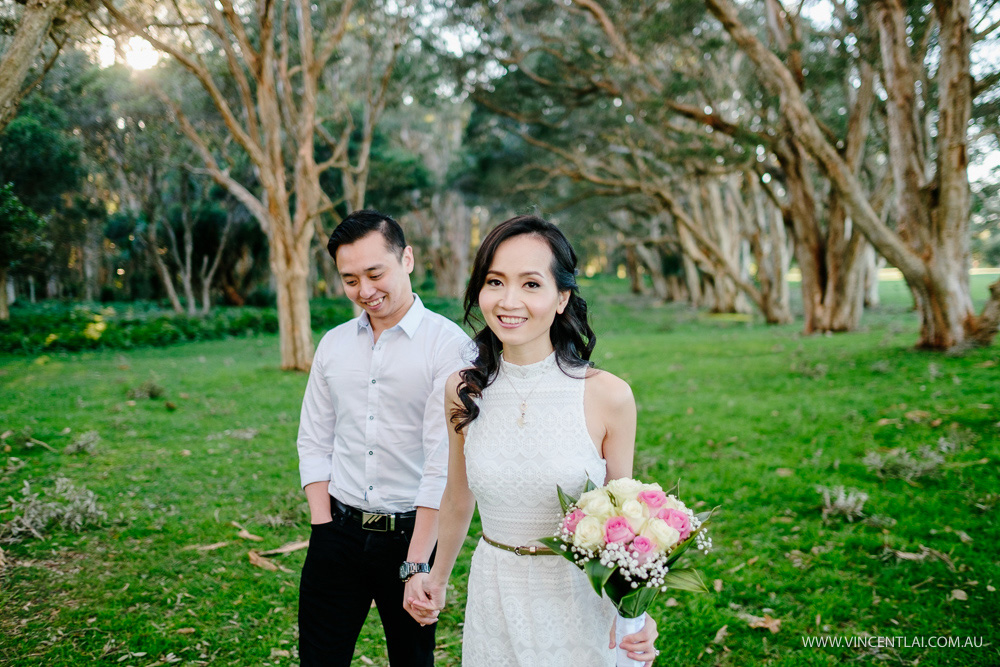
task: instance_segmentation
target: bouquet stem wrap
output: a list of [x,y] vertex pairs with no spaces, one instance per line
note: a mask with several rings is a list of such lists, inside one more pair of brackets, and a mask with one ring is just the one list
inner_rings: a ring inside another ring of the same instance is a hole
[[617,656],[616,667],[643,667],[644,662],[634,660],[629,658],[625,649],[619,648],[624,637],[639,632],[645,626],[645,613],[636,618],[632,618],[624,617],[619,613],[617,617],[615,638]]

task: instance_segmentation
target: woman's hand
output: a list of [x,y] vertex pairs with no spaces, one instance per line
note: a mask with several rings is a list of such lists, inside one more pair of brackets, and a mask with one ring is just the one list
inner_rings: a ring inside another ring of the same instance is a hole
[[[645,614],[645,623],[643,628],[637,633],[625,636],[619,647],[628,651],[628,658],[639,661],[645,661],[645,666],[650,667],[655,659],[659,652],[654,648],[655,641],[658,636],[657,625],[654,619],[649,614]],[[612,624],[609,644],[609,648],[615,648],[615,623]]]
[[422,626],[437,622],[440,610],[444,608],[446,599],[446,582],[436,582],[431,575],[420,573],[413,576],[407,583],[405,588],[403,605],[405,610]]

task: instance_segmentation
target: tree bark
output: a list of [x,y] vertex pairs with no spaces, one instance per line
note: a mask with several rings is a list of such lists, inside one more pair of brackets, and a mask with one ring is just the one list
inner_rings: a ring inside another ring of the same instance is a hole
[[0,267],[0,320],[5,321],[9,320],[10,317],[8,299],[8,271],[5,267]]
[[794,135],[826,172],[842,199],[848,215],[883,256],[900,270],[914,294],[922,323],[918,347],[946,350],[989,339],[988,315],[997,296],[993,295],[981,317],[974,314],[969,291],[967,133],[971,104],[969,2],[965,0],[935,2],[935,11],[939,22],[938,121],[936,175],[927,181],[920,175],[913,116],[914,78],[906,52],[905,29],[900,33],[903,9],[898,0],[878,0],[877,11],[890,122],[890,158],[896,188],[899,232],[892,230],[879,218],[857,176],[826,138],[804,101],[790,70],[739,21],[737,9],[730,0],[704,0],[738,46],[749,56],[766,86],[779,95],[783,115]]
[[0,60],[0,133],[13,117],[17,101],[21,98],[21,87],[36,57],[41,50],[55,18],[66,11],[67,0],[28,0],[25,4],[21,20],[10,44]]

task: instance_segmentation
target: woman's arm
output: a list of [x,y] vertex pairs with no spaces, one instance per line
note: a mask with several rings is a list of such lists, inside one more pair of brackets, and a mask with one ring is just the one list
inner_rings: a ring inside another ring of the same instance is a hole
[[606,460],[607,468],[605,483],[614,479],[632,477],[637,415],[635,402],[631,388],[625,381],[606,371],[598,371],[586,378],[584,407],[588,429],[595,441],[601,443],[600,454]]
[[[624,381],[610,373],[600,371],[587,378],[585,394],[585,412],[590,433],[603,433],[601,453],[607,464],[606,483],[614,479],[632,477],[637,418],[637,410],[630,386]],[[655,649],[654,644],[658,634],[656,621],[647,614],[643,629],[637,633],[624,637],[620,647],[627,650],[629,658],[645,662],[647,667],[651,665]],[[615,633],[612,625],[609,647],[613,649]]]
[[[415,590],[422,591],[422,595],[404,600],[404,608],[421,624],[436,623],[438,614],[445,604],[447,583],[467,534],[475,507],[475,499],[468,486],[464,450],[464,434],[456,433],[449,420],[448,436],[449,445],[448,476],[439,511],[438,545],[434,564],[429,574],[414,574]],[[457,389],[461,381],[458,372],[449,377],[445,395],[445,412],[450,417],[453,409],[461,405],[458,400]]]

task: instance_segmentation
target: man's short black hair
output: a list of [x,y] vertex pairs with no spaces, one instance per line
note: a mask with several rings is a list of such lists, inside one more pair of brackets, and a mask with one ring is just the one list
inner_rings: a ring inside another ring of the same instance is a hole
[[353,243],[373,232],[379,232],[383,237],[388,249],[400,259],[406,246],[403,230],[397,221],[390,216],[371,209],[353,211],[337,226],[331,235],[327,247],[330,255],[336,262],[336,253],[340,246]]

